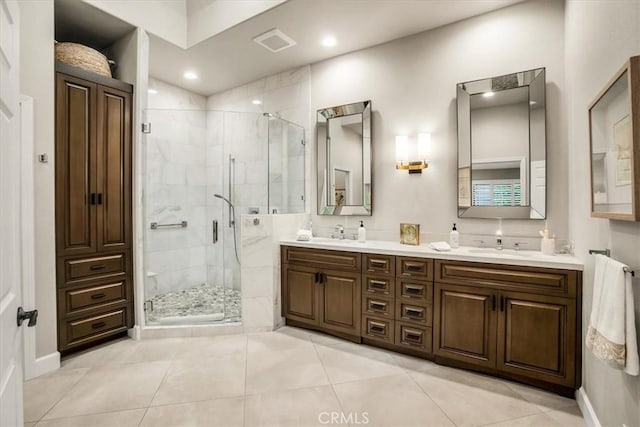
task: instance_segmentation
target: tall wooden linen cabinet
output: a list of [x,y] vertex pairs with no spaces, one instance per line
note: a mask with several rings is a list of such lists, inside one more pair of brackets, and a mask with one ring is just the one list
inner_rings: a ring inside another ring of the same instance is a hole
[[88,346],[124,332],[134,324],[132,246],[132,98],[133,87],[129,84],[64,64],[56,63],[56,102],[55,183],[58,340],[58,350],[64,353]]

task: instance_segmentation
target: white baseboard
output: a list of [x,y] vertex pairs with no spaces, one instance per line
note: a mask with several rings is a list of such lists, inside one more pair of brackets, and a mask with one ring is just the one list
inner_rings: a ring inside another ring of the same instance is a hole
[[139,325],[134,325],[134,327],[129,329],[128,328],[127,334],[129,337],[135,340],[140,340],[141,338],[141,329]]
[[56,370],[60,368],[60,353],[56,351],[45,356],[40,357],[35,359],[32,365],[29,373],[31,378],[25,378],[28,379],[34,378]]
[[576,391],[576,400],[579,407],[581,411],[585,421],[588,427],[602,427],[592,406],[588,396],[582,386],[580,389]]

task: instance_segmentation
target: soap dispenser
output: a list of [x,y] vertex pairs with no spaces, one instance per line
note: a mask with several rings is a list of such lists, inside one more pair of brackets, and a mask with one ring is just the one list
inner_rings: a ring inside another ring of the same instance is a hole
[[458,248],[459,246],[459,232],[458,232],[456,227],[456,223],[453,223],[453,227],[451,232],[450,233],[450,244],[451,248]]
[[366,241],[366,230],[364,226],[363,221],[360,221],[360,226],[358,229],[358,242],[363,243]]

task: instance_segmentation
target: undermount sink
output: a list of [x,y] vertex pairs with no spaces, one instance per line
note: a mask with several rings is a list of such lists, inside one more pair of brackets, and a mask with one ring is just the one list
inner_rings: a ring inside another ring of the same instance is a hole
[[524,251],[517,251],[510,249],[505,249],[501,250],[490,248],[479,248],[477,249],[471,249],[467,252],[477,254],[485,254],[501,256],[524,257],[529,257],[532,255]]
[[350,244],[356,242],[356,240],[348,239],[347,238],[343,239],[330,238],[322,237],[313,237],[311,241],[312,242],[325,242],[343,244]]

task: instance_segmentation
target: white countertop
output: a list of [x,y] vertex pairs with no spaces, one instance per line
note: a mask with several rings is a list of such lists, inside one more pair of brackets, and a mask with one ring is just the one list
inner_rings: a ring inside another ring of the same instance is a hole
[[293,239],[282,239],[279,244],[286,246],[368,253],[418,257],[426,257],[438,259],[489,263],[511,265],[562,269],[583,271],[584,266],[583,262],[574,256],[566,255],[544,255],[538,251],[531,251],[507,249],[499,251],[491,248],[461,247],[444,252],[440,252],[429,248],[427,243],[419,246],[404,245],[397,242],[372,240],[362,243],[352,240],[342,240],[317,237],[309,241],[297,241]]

